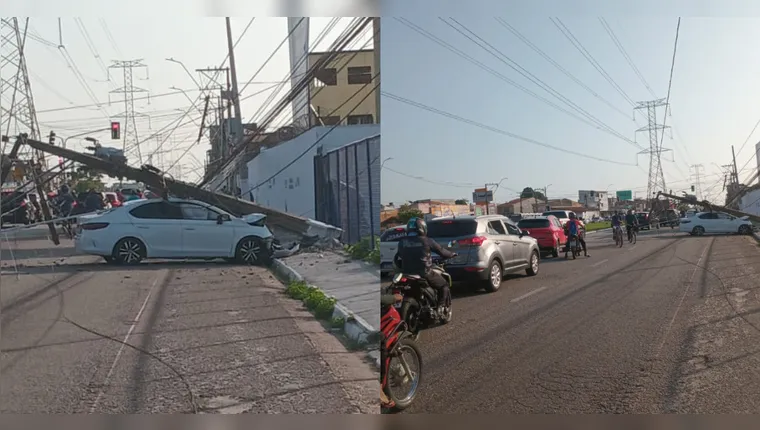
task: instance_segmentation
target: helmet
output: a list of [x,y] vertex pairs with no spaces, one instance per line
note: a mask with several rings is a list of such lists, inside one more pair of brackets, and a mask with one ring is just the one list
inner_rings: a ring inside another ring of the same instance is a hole
[[62,185],[60,189],[60,193],[65,194],[69,192],[69,188],[66,184]]
[[573,212],[570,212],[569,217],[571,219],[576,219],[577,215]]
[[413,217],[409,221],[407,225],[407,231],[410,232],[415,233],[420,236],[427,236],[427,226],[426,221],[422,218]]

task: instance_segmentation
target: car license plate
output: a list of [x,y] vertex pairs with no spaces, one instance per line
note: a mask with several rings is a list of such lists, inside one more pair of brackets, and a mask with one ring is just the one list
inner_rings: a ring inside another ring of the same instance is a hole
[[403,304],[404,303],[400,302],[398,303],[394,303],[393,307],[394,306],[396,308],[401,308]]

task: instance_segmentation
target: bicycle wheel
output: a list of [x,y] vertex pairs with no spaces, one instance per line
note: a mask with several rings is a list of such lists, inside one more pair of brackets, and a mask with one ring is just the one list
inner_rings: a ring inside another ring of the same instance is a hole
[[634,229],[634,231],[632,231],[632,244],[636,244],[637,240],[637,233]]

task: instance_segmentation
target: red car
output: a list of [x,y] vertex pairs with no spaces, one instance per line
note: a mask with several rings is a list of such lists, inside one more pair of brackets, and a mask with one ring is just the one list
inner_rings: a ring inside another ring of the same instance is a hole
[[561,224],[558,218],[552,215],[548,215],[534,218],[525,218],[520,220],[517,224],[522,231],[528,232],[529,235],[537,240],[540,250],[549,253],[554,257],[558,257],[560,251],[565,245],[567,241],[567,237]]

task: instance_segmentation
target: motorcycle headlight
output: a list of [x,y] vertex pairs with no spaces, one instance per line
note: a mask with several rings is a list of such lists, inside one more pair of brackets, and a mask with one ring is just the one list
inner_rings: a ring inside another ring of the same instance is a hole
[[395,274],[395,275],[393,279],[393,283],[398,283],[400,282],[402,278],[402,274],[400,273]]

